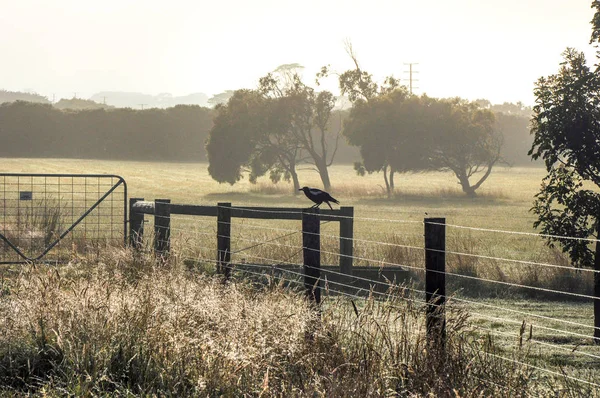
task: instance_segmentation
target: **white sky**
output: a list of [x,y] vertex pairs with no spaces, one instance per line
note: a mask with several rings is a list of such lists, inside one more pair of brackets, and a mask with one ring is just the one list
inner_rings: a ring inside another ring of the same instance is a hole
[[[282,64],[296,62],[306,66],[305,77],[309,83],[320,66],[330,64],[334,70],[342,71],[353,67],[342,45],[345,39],[351,40],[362,66],[380,81],[387,75],[408,79],[406,62],[417,62],[418,92],[438,97],[459,96],[470,99],[487,98],[494,103],[522,101],[533,104],[532,88],[538,77],[557,72],[561,52],[568,46],[584,50],[591,62],[595,62],[595,51],[588,45],[591,29],[589,22],[593,15],[591,0],[319,0],[196,0],[0,0],[0,88],[11,90],[32,90],[47,96],[86,98],[99,91],[135,91],[153,94],[164,92],[180,95],[196,92],[212,94],[231,89],[256,86],[258,78]],[[336,89],[335,78],[325,88]]]

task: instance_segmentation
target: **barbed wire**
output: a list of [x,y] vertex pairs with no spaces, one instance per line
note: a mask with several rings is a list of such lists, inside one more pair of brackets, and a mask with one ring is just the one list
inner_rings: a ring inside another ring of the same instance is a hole
[[443,225],[448,227],[478,231],[488,232],[509,234],[550,238],[570,240],[575,240],[592,242],[596,242],[600,241],[599,239],[593,238],[584,238],[578,237],[547,234],[527,232],[505,230],[476,227],[472,227],[445,223],[427,222],[428,224],[437,225]]
[[[442,252],[449,254],[482,259],[528,265],[548,267],[567,270],[571,271],[575,270],[584,272],[595,273],[600,273],[600,270],[598,270],[587,268],[575,268],[571,266],[567,266],[547,263],[543,263],[525,260],[514,259],[469,253],[459,252],[448,250],[426,249],[431,251]],[[367,243],[388,246],[426,251],[424,247],[392,243],[379,241],[375,241],[355,238],[350,238],[340,237],[336,235],[320,234],[305,232],[305,233],[328,237],[352,240],[356,242]],[[269,227],[245,224],[241,224],[241,225],[253,228],[270,229]],[[277,230],[287,230],[299,233],[303,230],[295,230],[278,228]]]
[[[530,341],[540,345],[542,345],[565,351],[572,353],[576,353],[581,355],[590,357],[596,359],[600,359],[600,356],[589,353],[582,351],[577,350],[578,346],[577,344],[574,349],[565,347],[555,344],[539,340],[532,337],[531,338],[527,337],[526,341]],[[508,337],[515,337],[517,338],[522,337],[518,334],[515,334],[484,327],[480,325],[473,325],[474,328],[485,330],[490,332]],[[485,317],[494,320],[503,320],[500,318],[489,316]],[[524,323],[514,322],[517,324],[522,324]],[[529,324],[537,327],[538,325]]]
[[[427,221],[428,224],[437,225],[444,225],[448,227],[471,230],[478,231],[499,233],[550,238],[587,241],[592,242],[597,242],[600,240],[596,238],[586,238],[537,233],[520,231],[514,231],[499,229],[476,227],[445,223],[438,223],[430,221]],[[322,215],[327,217],[342,219],[351,218],[355,220],[382,222],[401,223],[424,224],[426,221],[410,220],[388,219],[355,216],[347,216],[331,214]],[[245,211],[265,213],[276,214],[302,214],[302,208],[298,211],[265,209],[258,209],[250,207],[238,206],[222,206],[216,205],[217,208],[236,209],[241,209]]]
[[[303,267],[303,265],[294,263],[284,263],[280,262],[276,264],[270,265],[244,264],[235,265],[230,267],[233,270],[237,270],[243,273],[248,273],[260,276],[268,277],[269,275],[263,272],[256,272],[250,271],[245,267],[252,267],[264,269],[270,267],[273,269],[304,278],[306,274],[283,268],[277,268],[277,266],[284,265],[293,265]],[[333,289],[327,285],[332,284],[352,289],[358,292],[363,291],[370,294],[374,294],[385,297],[389,297],[388,294],[371,290],[369,290],[350,285],[337,281],[322,279],[326,286],[322,289],[358,299],[364,300],[365,297]],[[282,276],[274,276],[275,278],[290,282],[298,283],[304,285],[304,283],[293,279],[286,278]],[[424,305],[426,304],[406,297],[397,297],[404,300],[419,303]],[[264,260],[268,260],[270,259],[258,256],[251,256],[250,257]],[[215,261],[211,259],[201,258],[206,261]],[[413,289],[401,287],[401,289],[410,290],[415,290]],[[187,259],[198,259],[198,257]],[[321,270],[326,272],[328,270]]]
[[[506,286],[514,287],[545,292],[547,293],[567,295],[572,297],[585,298],[595,300],[596,296],[586,294],[569,292],[558,290],[522,284],[485,278],[445,271],[433,270],[427,270],[435,273],[473,280],[483,281],[481,282],[500,284]],[[240,250],[239,251],[247,250],[249,248],[264,245],[271,245],[287,247],[294,249],[317,251],[321,253],[329,254],[341,257],[356,259],[362,261],[369,262],[373,262],[384,265],[408,268],[422,271],[426,268],[412,266],[404,264],[390,262],[357,256],[328,251],[319,249],[297,246],[274,242],[278,238],[267,241],[262,241],[239,237],[238,239],[255,243],[257,244]],[[443,252],[442,250],[428,249],[432,251]],[[217,237],[230,237],[223,235],[217,235]],[[294,233],[303,231],[292,230]],[[455,254],[467,254],[465,253],[452,253]]]
[[[576,349],[571,349],[554,344],[541,341],[533,338],[530,338],[526,340],[540,345],[585,356],[596,359],[600,359],[600,356],[581,351],[576,351]],[[519,335],[486,328],[479,325],[473,325],[477,329],[485,330],[492,333],[509,337],[519,337]],[[326,287],[325,290],[339,294],[346,297],[351,297],[355,299],[365,299],[365,297],[360,296],[331,288]],[[286,278],[282,276],[279,276],[274,278],[299,285],[303,285],[303,282],[293,279]],[[483,317],[497,321],[509,321],[516,324],[521,324],[521,322],[510,320],[503,318],[483,315]],[[244,268],[241,272],[259,276],[268,277],[268,274],[261,272],[254,272]],[[355,286],[345,284],[333,281],[326,281],[324,282],[346,287],[357,289]],[[303,277],[304,274],[290,270],[282,269],[278,270],[298,276]],[[382,296],[389,297],[389,295],[371,290],[369,293],[370,295],[375,294]],[[416,300],[401,296],[397,297],[407,301],[416,302]],[[548,329],[556,332],[565,333],[565,331],[544,327],[544,329]],[[567,375],[562,375],[573,379],[585,383],[585,380],[574,378]],[[569,334],[573,334],[588,337],[577,333],[570,332]],[[474,313],[474,315],[480,316],[483,314]],[[268,259],[262,257],[252,256],[262,259]],[[536,327],[542,328],[542,325],[535,325]],[[531,365],[523,362],[519,364]],[[548,370],[544,368],[538,368],[542,370]],[[261,267],[257,265],[252,265],[255,267]],[[300,264],[290,264],[300,266]],[[416,289],[407,289],[411,291]],[[378,283],[380,281],[372,281]],[[244,264],[247,266],[250,264]]]
[[[524,260],[514,259],[484,255],[446,250],[445,251],[433,249],[427,249],[433,251],[444,252],[448,254],[456,255],[489,260],[514,263],[519,264],[541,266],[574,271],[576,268],[568,266]],[[335,235],[320,233],[304,232],[305,234],[318,235],[325,237],[338,238],[341,240],[345,239],[355,241],[353,242],[365,243],[395,247],[417,250],[425,251],[425,248],[420,246],[406,245],[380,241],[376,241],[357,238],[348,238]],[[240,223],[236,223],[235,225],[252,228],[279,231],[290,231],[298,233],[303,231],[299,229],[297,230],[282,228],[276,228],[263,226],[254,224]],[[577,268],[578,271],[593,273],[600,273],[600,270],[598,270],[587,268]],[[224,223],[233,225],[233,223],[224,222]]]
[[[302,229],[275,228],[249,224],[243,222],[234,224],[241,227],[286,232],[286,234],[274,237],[266,241],[240,237],[236,239],[256,243],[250,246],[231,252],[232,256],[262,245],[273,245],[302,250],[318,251],[325,254],[348,257],[361,261],[372,262],[384,265],[397,266],[422,271],[424,267],[417,267],[358,256],[350,256],[334,252],[285,244],[277,241],[293,235],[302,233]],[[550,321],[568,325],[597,329],[597,327],[567,320],[527,312],[452,296],[442,296],[449,300],[518,314],[544,321]],[[365,297],[342,291],[335,288],[349,288],[380,297],[389,297],[385,294],[372,289],[368,290],[340,282],[327,279],[326,274],[348,276],[347,274],[320,267],[320,271],[324,273],[325,289],[345,297],[364,300]],[[432,270],[431,271],[452,276],[522,288],[595,300],[595,296],[550,289],[448,272]],[[433,250],[451,255],[464,256],[495,261],[511,262],[518,264],[573,270],[573,267],[468,253],[464,253],[447,250]],[[283,264],[302,267],[304,264],[297,264],[265,257],[244,254],[246,257],[277,262],[272,267],[283,273],[275,278],[301,286],[301,282],[283,275],[293,275],[304,278],[304,273],[276,267]],[[563,239],[574,239],[596,243],[597,239],[579,238],[482,228],[469,227],[451,224],[442,224],[449,227],[496,233],[510,233],[521,236],[522,235]],[[563,374],[544,368],[491,353],[482,351],[489,355],[524,366],[581,383],[596,387],[600,385],[580,378]],[[540,340],[536,338],[531,338],[527,341],[543,346],[600,360],[600,356],[577,349],[579,344],[573,349]],[[563,330],[550,327],[540,324],[532,324],[535,328],[599,341],[600,339],[569,330]],[[371,244],[393,246],[424,251],[422,247],[375,241],[355,238],[353,241]],[[468,310],[469,314],[486,319],[514,324],[523,323],[512,319],[481,314],[475,311]],[[255,272],[257,268],[265,269],[265,265],[243,264],[244,268],[241,272],[268,277],[264,272]],[[478,329],[509,337],[520,337],[512,333],[495,330],[481,326],[474,326]],[[350,276],[354,279],[374,284],[390,286],[389,283],[362,277]],[[208,236],[219,236],[219,234],[196,231],[196,233]],[[421,293],[427,293],[421,289],[402,288]],[[336,235],[318,234],[327,237],[340,238]],[[362,218],[373,221],[385,221],[380,219],[370,218]],[[214,262],[217,260],[197,257],[207,261]],[[600,272],[594,270],[580,269],[587,272]],[[211,250],[215,248],[201,247],[196,248]],[[403,300],[418,301],[400,296]],[[179,230],[189,233],[188,228]],[[193,221],[201,221],[196,216]],[[424,224],[415,220],[411,222]],[[392,220],[384,220],[391,222],[396,222]],[[317,268],[311,266],[307,268]]]
[[[485,228],[465,226],[454,224],[442,223],[438,223],[430,221],[404,220],[371,218],[367,217],[332,215],[327,215],[327,217],[344,219],[342,218],[352,218],[356,220],[399,223],[414,223],[438,225],[444,225],[448,227],[480,231],[500,233],[551,238],[564,239],[579,240],[593,242],[598,242],[600,239],[592,238],[583,238],[579,237],[565,236],[527,232]],[[278,214],[295,214],[302,213],[302,211],[297,212],[282,210],[284,211],[274,211],[262,209],[256,209],[241,207],[235,207],[244,209],[246,211],[252,211]],[[228,208],[230,207],[218,206],[216,207]]]
[[600,384],[595,383],[588,381],[572,376],[567,375],[563,373],[556,372],[548,369],[539,367],[525,362],[518,361],[514,359],[506,358],[502,356],[485,351],[479,350],[482,352],[493,357],[518,364],[524,366],[532,368],[558,377],[565,378],[582,383],[592,386],[596,387],[600,387]]
[[[572,376],[528,363],[505,357],[489,352],[490,351],[479,350],[480,352],[502,360],[511,362],[522,366],[527,367],[559,377],[569,379],[581,383],[596,387],[600,387],[600,385],[577,377]],[[573,352],[573,350],[553,344],[540,341],[536,339],[529,339],[528,341],[556,349]],[[346,292],[340,291],[333,289],[326,289],[326,291],[331,291],[346,297],[363,300],[366,298]],[[493,333],[503,335],[510,337],[519,337],[519,335],[515,335],[486,328],[476,325],[475,328],[480,329],[484,329]],[[303,282],[297,280],[286,278],[278,278],[287,282],[294,283],[298,285],[303,285]],[[254,272],[246,269],[241,272],[243,272],[259,276],[267,277],[266,274],[259,272]],[[600,358],[599,356],[580,351],[576,351],[578,354],[587,356],[596,359]],[[303,274],[287,270],[282,270],[299,276],[303,276]],[[400,299],[411,301],[416,301],[401,296]],[[498,387],[505,388],[496,383],[492,383]],[[382,293],[370,291],[370,293],[376,293],[380,294]],[[496,318],[497,320],[502,318]]]
[[[595,296],[586,295],[549,289],[501,281],[497,281],[485,278],[480,278],[467,275],[446,272],[446,274],[461,277],[480,280],[491,283],[497,283],[522,288],[528,288],[552,293],[572,295],[579,297],[595,299]],[[356,256],[347,256],[356,259],[367,261],[374,261],[380,264],[398,266],[414,269],[422,270],[424,268],[410,266],[406,264],[400,264]],[[260,228],[290,231],[293,233],[297,233],[302,232],[299,230],[293,230],[278,228],[268,228],[261,226],[255,226]],[[487,256],[480,256],[484,258],[507,261],[520,261],[522,260],[503,259],[503,258]],[[478,256],[468,253],[448,252],[452,254]],[[277,243],[275,244],[279,246],[286,246],[296,248],[301,248],[298,246],[294,246]],[[330,252],[321,250],[321,252],[340,256],[340,254],[335,252]],[[551,264],[535,263],[535,265],[552,266],[556,265]],[[256,241],[254,240],[253,242],[264,244],[269,242]],[[256,227],[246,224],[241,224],[250,227]],[[277,236],[274,240],[282,238]],[[374,243],[382,243],[380,242],[373,242]],[[556,266],[557,267],[565,267],[563,266]],[[418,249],[423,250],[423,248],[419,248]]]
[[[546,292],[547,293],[560,294],[582,298],[596,299],[596,297],[591,295],[563,291],[527,285],[484,278],[444,271],[429,269],[430,272],[474,280],[482,281],[484,282],[501,284],[507,286],[515,287]],[[335,252],[325,251],[325,250],[306,247],[301,247],[302,249],[312,251],[317,251],[321,253],[336,255],[349,258],[382,263],[386,265],[396,266],[410,268],[410,269],[425,270],[425,268],[411,266],[404,264],[385,262],[379,260],[347,255]],[[293,248],[301,248],[298,246],[288,245],[286,244],[274,242],[268,243],[269,244]],[[243,240],[254,241],[251,239],[239,238]]]
[[[566,324],[595,329],[598,327],[565,320],[558,318],[554,318],[527,312],[521,311],[499,306],[492,305],[454,296],[446,296],[444,298],[473,305],[479,305],[495,309],[514,313],[540,319],[553,321]],[[354,276],[351,276],[352,278],[364,281],[373,284],[389,286],[389,283],[371,279]],[[346,274],[339,272],[322,268],[320,268],[321,271],[342,276],[347,276]],[[261,260],[278,261],[276,260],[259,256],[247,255],[245,257],[256,258]],[[404,287],[405,289],[416,292],[426,294],[426,291],[407,287]],[[572,332],[564,332],[582,337],[590,338],[590,336],[585,335]],[[305,266],[301,264],[287,262],[288,265],[294,265],[300,267]],[[563,330],[549,328],[549,330],[556,331],[561,331]],[[351,285],[346,286],[356,289],[356,287]],[[298,246],[291,246],[295,248],[301,248]],[[308,268],[316,268],[314,267],[308,266]],[[296,273],[299,275],[304,275],[300,273]],[[540,324],[539,327],[543,327]]]

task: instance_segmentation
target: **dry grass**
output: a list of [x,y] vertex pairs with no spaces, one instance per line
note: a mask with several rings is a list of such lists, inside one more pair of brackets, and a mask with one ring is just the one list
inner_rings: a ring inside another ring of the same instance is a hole
[[[0,303],[0,391],[2,395],[69,396],[118,396],[330,396],[434,396],[438,397],[521,396],[551,393],[565,387],[564,380],[535,377],[531,369],[497,358],[498,354],[524,360],[527,352],[503,353],[490,338],[480,339],[470,331],[465,312],[451,310],[448,317],[448,338],[445,353],[425,337],[422,307],[413,305],[403,289],[395,290],[383,302],[370,299],[352,302],[333,297],[326,298],[320,317],[307,303],[301,294],[273,285],[254,286],[241,281],[223,285],[219,279],[188,271],[178,263],[158,265],[148,258],[121,250],[114,250],[101,258],[57,268],[26,268],[16,277],[3,281]],[[595,392],[577,387],[570,396],[594,396]]]
[[[526,396],[598,396],[598,392],[564,378],[548,376],[482,352],[530,360],[544,367],[554,360],[558,371],[597,381],[597,362],[572,359],[576,355],[544,351],[532,353],[509,340],[495,345],[484,332],[471,330],[460,311],[449,320],[449,357],[431,351],[423,335],[423,314],[421,308],[411,306],[397,296],[383,302],[357,301],[358,316],[350,302],[329,297],[322,312],[323,325],[307,340],[315,319],[301,296],[276,286],[258,288],[242,282],[225,286],[198,271],[214,271],[216,221],[212,219],[173,217],[173,262],[165,267],[155,267],[151,259],[135,258],[128,252],[98,253],[96,259],[83,258],[77,266],[61,267],[57,273],[35,268],[21,274],[3,272],[0,293],[0,375],[3,394],[78,395],[315,396]],[[333,194],[346,206],[355,206],[355,252],[357,265],[381,266],[385,262],[423,268],[423,217],[444,216],[449,224],[507,230],[531,232],[533,218],[528,211],[544,172],[533,168],[496,169],[475,200],[463,197],[452,176],[440,172],[398,176],[396,197],[388,200],[380,186],[381,176],[356,177],[351,166],[332,167]],[[291,185],[242,182],[233,186],[220,185],[209,179],[205,164],[190,164],[61,160],[4,159],[4,167],[11,172],[67,172],[113,173],[123,175],[128,182],[130,197],[171,198],[173,203],[214,204],[221,200],[249,206],[306,206],[306,197],[291,195]],[[590,294],[593,281],[589,273],[449,253],[446,264],[449,272],[492,280]],[[545,246],[540,238],[447,227],[447,249],[453,252],[570,266],[563,254]],[[299,229],[299,223],[235,219],[232,234],[233,261],[262,262],[301,262],[301,236],[296,234],[247,250],[256,241],[267,241]],[[499,306],[522,308],[551,317],[571,319],[577,313],[577,323],[591,323],[590,303],[534,303],[530,298],[562,300],[566,297],[457,277],[448,277],[448,293],[485,300],[502,296]],[[337,224],[331,223],[322,226],[323,264],[336,264],[338,247]],[[316,175],[301,173],[302,185],[319,186]],[[422,286],[423,273],[416,268],[410,273],[417,287]],[[571,339],[566,346],[578,351],[582,341]],[[597,356],[597,348],[586,340],[584,349]],[[550,332],[539,337],[550,341],[561,337]],[[513,324],[502,324],[502,331],[514,332]],[[580,333],[589,334],[589,329],[581,327]],[[490,315],[488,306],[479,311]]]

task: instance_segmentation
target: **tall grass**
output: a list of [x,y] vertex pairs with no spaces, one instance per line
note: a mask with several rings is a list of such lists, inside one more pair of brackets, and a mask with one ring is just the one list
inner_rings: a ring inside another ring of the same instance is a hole
[[[112,210],[99,206],[79,223],[75,225],[76,220],[82,215],[84,210],[80,207],[73,207],[74,201],[62,200],[48,198],[43,200],[35,200],[19,205],[5,203],[0,216],[0,231],[6,240],[14,246],[27,257],[35,259],[42,254],[52,245],[52,249],[41,260],[52,262],[61,261],[66,262],[80,255],[97,254],[101,251],[123,241],[122,222],[118,213],[112,214]],[[0,261],[7,262],[12,261],[16,262],[25,260],[8,244],[3,239],[0,243]],[[72,225],[73,229],[61,239],[60,238]]]
[[34,201],[31,206],[20,208],[10,208],[6,209],[6,203],[3,215],[4,223],[1,230],[5,236],[9,240],[18,247],[34,250],[42,249],[55,240],[61,233],[61,223],[65,215],[65,209],[61,208],[58,202],[50,201]]
[[[4,281],[0,294],[0,384],[2,394],[60,395],[255,396],[339,397],[348,396],[429,396],[444,397],[467,396],[526,396],[565,387],[561,380],[547,380],[540,383],[531,370],[515,362],[501,360],[495,355],[502,352],[489,337],[482,339],[470,329],[466,312],[449,310],[446,351],[442,350],[425,337],[423,309],[402,289],[391,290],[386,300],[350,300],[327,295],[321,313],[315,312],[300,293],[274,285],[253,285],[240,280],[224,285],[220,279],[190,271],[177,262],[158,264],[143,255],[121,250],[112,250],[99,259],[59,268],[29,267],[16,277]],[[572,390],[572,396],[592,396],[589,390]],[[516,353],[518,360],[527,354]]]

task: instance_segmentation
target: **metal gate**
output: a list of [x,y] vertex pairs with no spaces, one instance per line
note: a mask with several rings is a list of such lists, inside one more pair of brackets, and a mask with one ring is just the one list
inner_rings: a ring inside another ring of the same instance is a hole
[[34,174],[0,173],[0,264],[14,264],[34,262],[54,263],[67,262],[79,255],[83,255],[93,250],[98,252],[103,248],[125,245],[127,236],[127,185],[122,177],[115,175],[91,174]]

